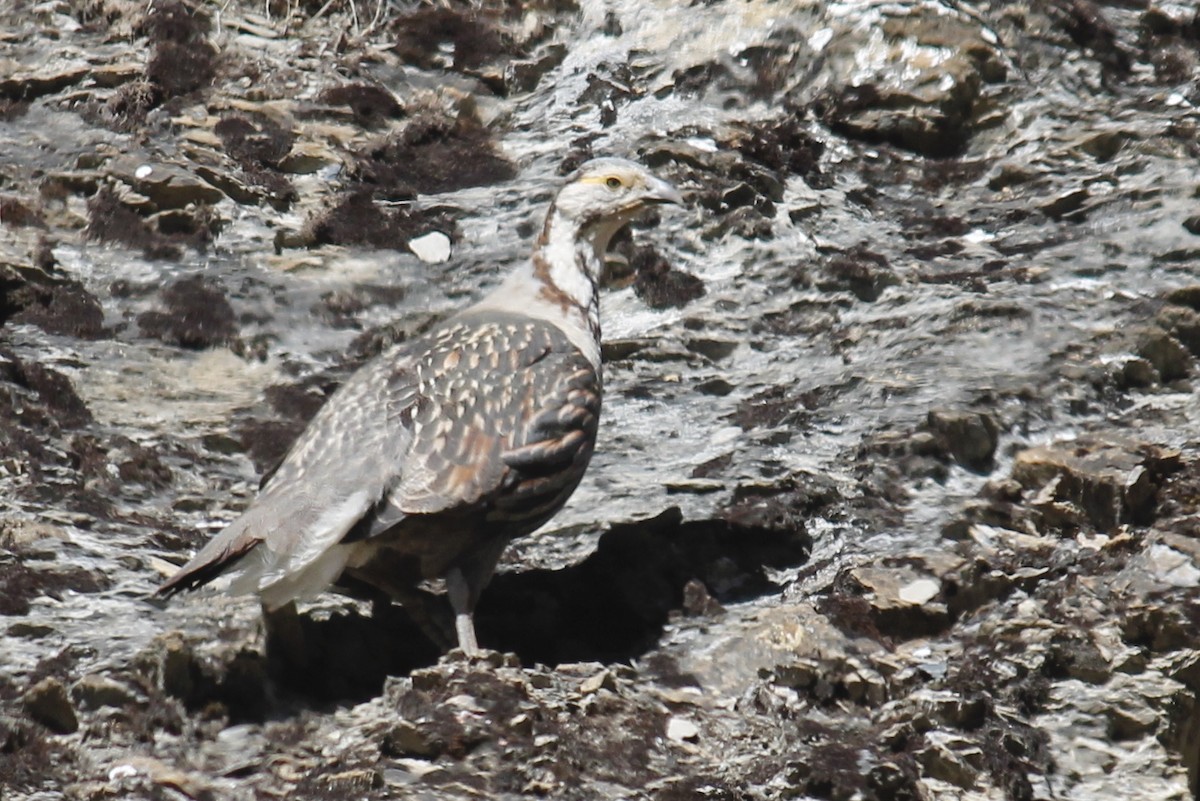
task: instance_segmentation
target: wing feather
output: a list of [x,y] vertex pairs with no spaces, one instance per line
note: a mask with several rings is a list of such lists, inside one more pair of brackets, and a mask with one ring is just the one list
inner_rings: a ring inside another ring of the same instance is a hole
[[[599,410],[599,380],[591,366],[565,336],[544,322],[523,320],[518,323],[481,325],[475,336],[457,344],[457,354],[426,403],[416,404],[413,441],[400,480],[354,532],[354,537],[375,537],[393,530],[409,517],[482,511],[479,519],[517,490],[519,482],[533,475],[567,470],[583,454],[578,469],[580,476],[590,454]],[[557,486],[569,494],[579,476]]]
[[552,514],[573,490],[591,454],[599,411],[599,376],[564,334],[545,322],[491,313],[481,320],[461,315],[418,341],[394,349],[353,375],[318,412],[250,507],[158,590],[165,595],[202,584],[231,569],[239,571],[231,590],[258,593],[269,606],[321,590],[338,577],[357,541],[402,529],[407,517],[479,513],[479,519],[501,520],[513,526]]
[[336,391],[307,426],[249,508],[207,544],[157,591],[166,596],[207,583],[232,568],[242,572],[230,588],[236,592],[262,592],[305,570],[333,547],[383,498],[396,479],[412,439],[410,413],[417,394],[410,347],[400,345],[354,374]]

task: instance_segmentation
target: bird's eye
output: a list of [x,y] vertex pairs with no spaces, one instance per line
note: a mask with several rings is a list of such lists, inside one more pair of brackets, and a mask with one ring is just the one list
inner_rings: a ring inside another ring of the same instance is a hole
[[622,185],[622,181],[618,177],[614,176],[609,176],[605,182],[607,187],[614,190],[620,188]]

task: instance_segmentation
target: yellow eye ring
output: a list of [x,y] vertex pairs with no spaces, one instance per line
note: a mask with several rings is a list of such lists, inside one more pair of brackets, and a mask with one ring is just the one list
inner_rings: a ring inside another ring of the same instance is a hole
[[611,176],[606,179],[605,183],[608,188],[613,189],[617,189],[622,186],[622,182],[617,176]]

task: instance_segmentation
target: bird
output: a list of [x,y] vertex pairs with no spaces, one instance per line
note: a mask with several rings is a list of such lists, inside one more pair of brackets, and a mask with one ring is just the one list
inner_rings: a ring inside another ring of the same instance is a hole
[[560,510],[581,481],[595,447],[602,399],[601,336],[599,284],[610,238],[652,205],[685,203],[679,190],[637,162],[612,157],[590,159],[568,176],[552,200],[530,254],[491,293],[415,338],[390,347],[353,373],[319,409],[245,511],[206,544],[155,591],[161,598],[198,587],[228,573],[230,593],[258,595],[266,614],[318,594],[345,580],[364,584],[407,607],[429,596],[418,589],[423,582],[442,579],[453,615],[453,632],[442,639],[471,657],[481,654],[474,626],[474,609],[508,543],[541,527]]

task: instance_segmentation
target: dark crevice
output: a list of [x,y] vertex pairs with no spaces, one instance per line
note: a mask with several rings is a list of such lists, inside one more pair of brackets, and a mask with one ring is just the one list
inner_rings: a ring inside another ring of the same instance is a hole
[[[685,589],[700,584],[717,603],[704,607],[719,615],[721,605],[749,600],[779,591],[769,571],[805,563],[812,543],[802,527],[749,526],[715,519],[685,522],[674,507],[649,520],[613,526],[601,536],[594,553],[582,562],[562,569],[537,569],[499,573],[483,594],[475,619],[482,647],[517,654],[524,665],[584,662],[624,663],[642,657],[656,646],[669,620],[685,611]],[[281,690],[301,704],[365,700],[380,695],[387,676],[402,675],[435,663],[441,654],[400,606],[377,602],[371,614],[348,611],[326,617],[303,614],[270,625],[262,680],[271,684],[252,696],[266,698]],[[194,683],[184,703],[197,709],[215,701],[240,710],[240,717],[255,719],[272,713],[268,704],[245,705],[245,681],[214,680]]]

